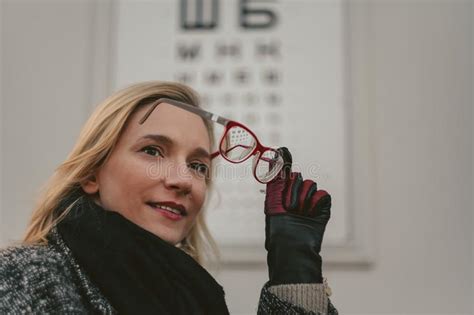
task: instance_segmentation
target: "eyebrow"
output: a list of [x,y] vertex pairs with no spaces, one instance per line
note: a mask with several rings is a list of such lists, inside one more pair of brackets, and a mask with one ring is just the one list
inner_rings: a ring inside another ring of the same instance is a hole
[[[160,142],[170,146],[174,144],[175,143],[170,137],[162,135],[156,134],[147,134],[139,139],[139,140],[148,139],[152,140],[156,142]],[[197,148],[193,150],[193,155],[206,158],[211,159],[211,156],[209,152],[205,149],[201,147],[197,147]]]

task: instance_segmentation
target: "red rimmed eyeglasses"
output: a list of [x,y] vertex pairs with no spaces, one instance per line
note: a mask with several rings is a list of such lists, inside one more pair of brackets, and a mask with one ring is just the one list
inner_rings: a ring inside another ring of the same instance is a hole
[[223,125],[225,129],[219,142],[219,150],[211,154],[212,159],[219,155],[223,156],[226,160],[234,164],[241,163],[253,156],[253,174],[257,181],[264,184],[275,178],[283,166],[284,162],[282,156],[273,148],[263,146],[252,131],[244,125],[240,123],[206,111],[198,107],[168,98],[161,98],[154,102],[139,123],[143,124],[159,104],[164,103],[172,105],[196,114],[203,118],[217,123]]

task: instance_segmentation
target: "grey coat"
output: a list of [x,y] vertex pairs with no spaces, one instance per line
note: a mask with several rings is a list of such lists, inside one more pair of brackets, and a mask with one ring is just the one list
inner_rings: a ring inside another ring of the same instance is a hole
[[[91,281],[74,259],[71,252],[57,232],[53,229],[48,245],[35,245],[11,247],[0,251],[0,314],[29,314],[33,313],[50,314],[115,314],[116,312],[108,301]],[[312,304],[290,303],[302,293],[300,289],[286,291],[287,287],[279,288],[279,293],[272,289],[272,287],[264,286],[261,293],[258,309],[258,314],[320,314],[325,313],[333,315],[337,313],[322,289],[311,290],[315,296],[311,296]],[[300,295],[298,300],[302,300]]]

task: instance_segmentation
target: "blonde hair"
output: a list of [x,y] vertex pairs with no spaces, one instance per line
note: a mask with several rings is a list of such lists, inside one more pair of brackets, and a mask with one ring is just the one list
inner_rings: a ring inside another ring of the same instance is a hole
[[[64,162],[58,166],[53,174],[40,191],[24,240],[27,244],[47,243],[47,236],[51,231],[67,214],[77,200],[74,201],[63,210],[55,211],[65,197],[78,189],[82,189],[80,185],[87,180],[103,165],[110,155],[120,136],[129,118],[139,107],[146,105],[159,98],[165,97],[197,106],[199,106],[199,97],[191,88],[178,83],[157,81],[150,81],[132,85],[113,94],[102,102],[95,110],[85,124],[73,149]],[[200,263],[208,254],[217,254],[217,248],[204,220],[204,208],[198,215],[196,221],[189,234],[178,246]],[[211,142],[213,146],[213,128],[211,123],[205,120]],[[208,188],[212,184],[208,179]]]

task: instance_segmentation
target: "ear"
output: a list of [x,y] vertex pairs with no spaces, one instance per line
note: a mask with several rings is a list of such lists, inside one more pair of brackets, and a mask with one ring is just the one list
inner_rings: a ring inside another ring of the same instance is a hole
[[88,194],[94,194],[98,192],[99,190],[99,184],[95,175],[89,179],[81,183],[81,186],[85,193],[86,192]]

